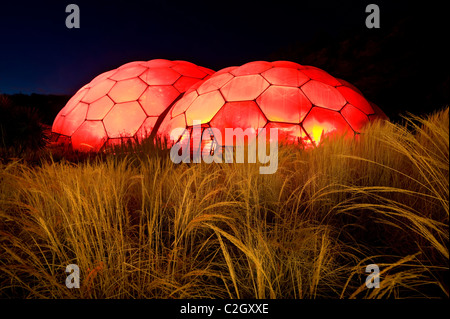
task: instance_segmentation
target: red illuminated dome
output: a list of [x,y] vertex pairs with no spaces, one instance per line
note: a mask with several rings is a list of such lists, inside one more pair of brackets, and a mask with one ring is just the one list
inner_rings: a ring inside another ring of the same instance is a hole
[[157,129],[170,107],[189,87],[203,79],[207,79],[215,71],[184,61],[172,61],[161,59],[146,61],[139,61],[128,63],[116,69],[101,74],[79,90],[68,102],[55,118],[52,128],[52,133],[57,143],[70,144],[73,149],[83,151],[97,151],[108,145],[112,145],[128,141],[139,140],[156,133]]
[[217,72],[208,79],[192,86],[179,101],[175,103],[160,127],[160,132],[168,137],[173,128],[184,127],[191,133],[194,120],[201,120],[202,128],[213,127],[221,131],[222,141],[214,141],[219,145],[224,145],[225,128],[253,128],[256,132],[260,128],[278,128],[279,139],[288,142],[299,142],[306,146],[317,145],[324,136],[336,133],[358,134],[366,123],[373,119],[387,117],[380,109],[366,100],[360,91],[348,82],[336,78],[316,67],[304,66],[288,61],[265,62],[259,61],[247,63],[239,67],[229,67]]

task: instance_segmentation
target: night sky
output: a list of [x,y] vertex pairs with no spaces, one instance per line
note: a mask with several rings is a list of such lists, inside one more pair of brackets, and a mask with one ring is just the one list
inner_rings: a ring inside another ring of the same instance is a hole
[[[436,30],[436,22],[445,22],[439,16],[444,10],[428,1],[422,8],[409,1],[273,1],[269,2],[249,1],[126,1],[44,1],[0,3],[0,93],[12,94],[17,93],[64,94],[71,95],[97,75],[131,61],[159,58],[185,60],[216,70],[233,65],[240,65],[250,61],[288,58],[304,65],[303,56],[290,56],[289,51],[304,52],[299,48],[308,47],[309,57],[316,48],[318,54],[331,43],[338,43],[362,34],[369,39],[384,34],[387,38],[398,22],[405,18],[417,17],[417,23],[409,35],[409,47],[402,52],[388,52],[393,56],[402,54],[412,62],[401,68],[422,69],[431,66],[434,73],[442,75],[438,82],[446,81],[442,74],[448,74],[447,66],[440,65],[444,50],[443,41],[448,42],[448,30]],[[381,15],[381,28],[368,30],[365,25],[366,16],[365,7],[371,3],[379,4]],[[65,7],[72,2],[80,7],[81,29],[68,29],[65,25],[66,16]],[[329,64],[316,65],[336,76],[343,76],[334,72],[339,61],[328,59]],[[429,81],[434,75],[426,73],[422,79],[408,78],[412,86],[416,86],[418,81]],[[392,63],[392,70],[385,70],[390,77],[397,77],[396,63]],[[347,80],[359,81],[357,70],[347,75]],[[431,51],[438,52],[435,59],[422,55]],[[347,58],[352,63],[359,59],[362,53]],[[437,102],[444,103],[448,95],[444,94]],[[425,50],[423,46],[436,46]],[[378,65],[371,65],[375,71]],[[325,33],[329,38],[321,37]]]

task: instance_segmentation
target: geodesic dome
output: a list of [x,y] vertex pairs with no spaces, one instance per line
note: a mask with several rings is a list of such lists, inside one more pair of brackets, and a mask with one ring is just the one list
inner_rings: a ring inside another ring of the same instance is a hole
[[184,61],[172,61],[161,59],[146,61],[138,61],[125,64],[116,69],[101,74],[79,90],[68,102],[55,118],[52,128],[53,141],[59,144],[66,144],[71,145],[73,149],[83,151],[98,151],[104,147],[129,141],[140,140],[151,135],[155,135],[158,127],[172,104],[191,86],[201,80],[208,78],[215,71]]
[[217,72],[208,79],[193,85],[172,107],[159,129],[161,134],[169,137],[172,130],[178,127],[186,128],[186,131],[174,136],[174,142],[185,136],[192,136],[193,121],[198,120],[203,130],[209,127],[217,128],[221,134],[221,140],[202,141],[202,150],[209,143],[224,147],[225,128],[250,128],[256,132],[260,128],[278,128],[279,140],[291,143],[301,143],[306,146],[316,145],[327,135],[348,133],[352,136],[361,132],[363,126],[371,120],[378,118],[388,118],[380,109],[366,100],[358,89],[346,81],[338,79],[318,68],[287,61],[279,61],[273,62],[258,61],[245,64],[239,67],[228,67]]

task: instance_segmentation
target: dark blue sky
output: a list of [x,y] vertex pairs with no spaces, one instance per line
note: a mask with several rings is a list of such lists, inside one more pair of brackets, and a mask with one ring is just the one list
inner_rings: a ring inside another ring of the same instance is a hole
[[[73,1],[41,1],[6,3],[0,3],[0,93],[17,93],[72,94],[97,75],[131,61],[159,58],[186,60],[215,70],[232,65],[238,65],[254,60],[264,60],[270,54],[280,48],[296,42],[307,42],[320,30],[336,35],[365,28],[365,6],[370,3],[376,3],[380,6],[382,19],[392,19],[408,10],[407,1],[307,1],[220,1],[214,0],[198,2],[192,1]],[[69,3],[77,3],[81,12],[81,29],[67,29],[65,25],[66,14],[65,9]]]

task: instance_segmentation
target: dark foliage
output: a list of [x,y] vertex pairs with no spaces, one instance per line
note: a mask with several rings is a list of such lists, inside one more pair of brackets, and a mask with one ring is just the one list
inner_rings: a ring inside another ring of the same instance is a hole
[[8,97],[0,95],[0,153],[1,157],[13,157],[20,156],[28,151],[33,152],[41,150],[45,146],[48,139],[49,126],[44,124],[42,120],[42,116],[39,110],[35,107],[30,107],[17,104]]
[[10,101],[13,105],[21,106],[38,110],[41,120],[43,124],[51,126],[55,118],[58,113],[64,106],[67,103],[71,96],[65,95],[48,95],[36,94],[34,93],[29,95],[21,94],[5,95]]

